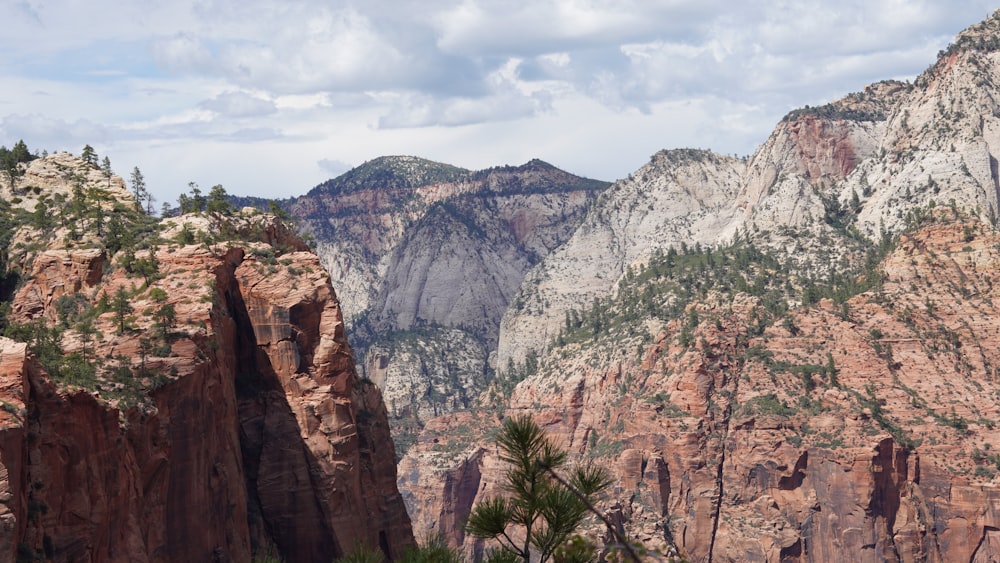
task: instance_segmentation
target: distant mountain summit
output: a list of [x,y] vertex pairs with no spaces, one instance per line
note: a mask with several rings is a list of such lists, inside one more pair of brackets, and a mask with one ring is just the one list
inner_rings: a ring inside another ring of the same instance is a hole
[[368,161],[335,178],[326,181],[315,187],[299,199],[340,196],[368,190],[407,190],[443,184],[463,184],[473,191],[498,192],[523,192],[527,193],[560,192],[572,188],[587,190],[601,190],[610,183],[576,176],[539,159],[533,159],[520,166],[499,166],[477,171],[470,170],[413,156],[383,156]]
[[482,183],[481,189],[490,193],[523,193],[558,193],[577,190],[590,191],[599,191],[609,186],[608,182],[576,176],[539,159],[533,159],[522,165],[494,167],[473,173],[474,180]]
[[469,170],[413,156],[382,156],[366,162],[337,177],[322,183],[311,190],[305,197],[346,195],[358,191],[378,189],[403,189],[442,183],[457,182],[469,176]]

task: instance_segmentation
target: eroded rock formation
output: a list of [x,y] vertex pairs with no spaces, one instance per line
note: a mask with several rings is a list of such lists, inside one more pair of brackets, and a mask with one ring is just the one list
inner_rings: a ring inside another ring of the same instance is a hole
[[[23,283],[13,298],[9,321],[27,326],[63,324],[60,341],[64,355],[78,361],[50,374],[22,343],[0,340],[0,559],[72,561],[249,561],[253,555],[271,551],[289,561],[328,562],[362,542],[395,558],[413,539],[409,520],[395,484],[395,459],[380,391],[357,377],[337,298],[317,257],[267,216],[238,216],[234,224],[252,227],[253,235],[241,242],[185,244],[163,240],[137,257],[156,260],[157,274],[146,278],[120,266],[120,257],[93,248],[51,248],[22,258]],[[98,308],[121,293],[128,295],[128,316]],[[87,314],[94,332],[66,319]],[[199,218],[178,219],[198,228]]]
[[591,201],[607,183],[580,178],[536,159],[517,167],[501,167],[475,172],[413,157],[398,156],[377,158],[321,185],[295,200],[290,209],[317,241],[317,251],[344,300],[347,322],[352,327],[352,343],[359,349],[362,373],[382,386],[403,446],[404,426],[419,426],[429,417],[467,406],[486,384],[491,367],[490,356],[496,350],[500,321],[528,269],[568,238]]

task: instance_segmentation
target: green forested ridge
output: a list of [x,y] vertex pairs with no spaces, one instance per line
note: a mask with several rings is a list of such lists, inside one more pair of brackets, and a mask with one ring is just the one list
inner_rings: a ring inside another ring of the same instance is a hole
[[[688,306],[699,301],[729,303],[739,293],[759,298],[762,315],[757,318],[757,331],[784,318],[792,306],[813,304],[826,297],[842,308],[849,297],[880,287],[882,280],[880,262],[894,247],[897,237],[886,234],[877,242],[868,240],[849,227],[842,215],[852,212],[837,205],[830,205],[825,222],[835,229],[833,235],[823,235],[816,261],[769,249],[754,243],[746,233],[737,236],[733,243],[717,248],[682,244],[677,248],[654,252],[648,261],[636,268],[629,268],[611,295],[593,300],[590,304],[567,310],[560,333],[550,344],[549,355],[566,355],[559,350],[571,345],[583,345],[590,349],[618,347],[650,342],[653,336],[646,325],[650,320],[663,325],[675,319],[684,319],[679,337],[680,343],[686,346],[692,343],[694,329],[702,319]],[[522,363],[509,362],[500,368],[488,394],[491,403],[498,407],[520,381],[534,374],[541,368],[542,358],[531,352]],[[910,213],[911,230],[928,217],[928,209],[918,209]],[[834,245],[830,236],[839,239]],[[803,239],[814,235],[802,234]]]

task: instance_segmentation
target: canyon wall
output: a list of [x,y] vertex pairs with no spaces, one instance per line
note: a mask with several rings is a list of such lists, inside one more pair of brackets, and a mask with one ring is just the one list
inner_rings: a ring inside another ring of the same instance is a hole
[[360,371],[384,390],[398,449],[404,450],[427,418],[469,406],[492,376],[501,318],[510,304],[526,272],[570,236],[587,208],[606,183],[575,176],[536,159],[522,165],[471,171],[414,157],[393,156],[374,159],[322,184],[290,203],[290,210],[305,231],[315,237],[317,252],[344,300],[351,341],[358,351]]
[[[33,350],[51,333],[62,350],[57,363],[42,352],[37,360],[25,344],[0,338],[0,559],[12,561],[244,561],[269,552],[291,561],[327,562],[363,543],[394,558],[414,542],[409,520],[395,484],[395,456],[379,389],[357,377],[337,297],[317,257],[271,217],[254,213],[225,218],[194,214],[164,221],[164,236],[135,256],[156,263],[156,273],[147,277],[130,270],[122,256],[54,233],[47,248],[15,256],[23,278],[4,322],[31,332]],[[204,229],[220,230],[224,219],[230,231],[247,230],[234,240],[213,242]],[[188,245],[175,235],[187,228],[205,242]],[[127,296],[127,312],[118,312],[118,295]],[[36,170],[53,164],[43,159],[30,164]]]
[[[578,462],[593,460],[609,468],[615,481],[599,509],[645,548],[698,561],[828,561],[849,554],[856,561],[991,561],[998,556],[1000,441],[997,367],[1000,363],[994,273],[1000,264],[1000,236],[989,225],[939,217],[938,221],[904,237],[882,266],[887,281],[877,290],[854,296],[841,308],[828,299],[761,324],[769,316],[759,298],[744,295],[731,302],[703,302],[693,305],[698,321],[678,320],[654,328],[648,339],[618,335],[606,341],[564,345],[543,360],[537,373],[520,382],[504,408],[434,418],[399,466],[400,486],[417,530],[442,533],[471,554],[484,547],[461,531],[461,521],[474,504],[497,493],[502,469],[490,434],[506,416],[528,412]],[[586,534],[596,542],[612,539],[595,521]]]

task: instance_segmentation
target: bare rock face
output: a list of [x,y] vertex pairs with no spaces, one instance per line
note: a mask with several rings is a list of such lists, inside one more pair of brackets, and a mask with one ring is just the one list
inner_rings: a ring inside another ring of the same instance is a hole
[[[246,219],[259,242],[190,245],[163,243],[136,254],[145,260],[154,255],[158,273],[149,279],[130,273],[100,251],[47,249],[21,265],[24,282],[13,299],[10,320],[19,323],[65,324],[59,340],[65,356],[76,360],[51,374],[19,342],[0,340],[0,560],[40,558],[57,561],[246,561],[270,548],[286,560],[328,562],[362,542],[394,559],[413,539],[409,521],[395,483],[395,456],[380,391],[357,377],[353,353],[346,341],[339,303],[320,261],[300,241],[265,221]],[[90,309],[99,302],[111,300],[122,290],[129,297],[128,315]],[[95,331],[87,334],[70,318],[87,313]],[[172,307],[171,323],[165,325],[159,309]]]
[[498,331],[498,321],[530,264],[526,255],[513,244],[483,244],[475,228],[468,225],[456,214],[441,206],[432,210],[421,224],[412,230],[395,252],[396,259],[387,271],[373,314],[377,326],[384,326],[387,330],[412,328],[424,324],[465,327],[471,334],[482,335],[485,340],[495,341]]
[[413,449],[420,454],[405,456],[398,466],[399,484],[415,529],[422,530],[427,537],[440,534],[456,546],[462,546],[465,541],[464,524],[476,500],[482,497],[489,480],[487,475],[491,470],[483,465],[496,461],[489,453],[489,447],[484,440],[484,432],[496,423],[480,413],[455,412],[432,419],[420,435],[420,441]]
[[[574,220],[604,183],[577,177],[536,160],[519,167],[504,167],[474,172],[413,157],[397,156],[378,158],[321,185],[293,202],[292,213],[303,222],[303,229],[316,237],[317,252],[350,306],[349,324],[366,312],[379,329],[406,330],[417,324],[467,325],[479,320],[483,311],[433,307],[430,302],[453,297],[450,293],[469,284],[460,277],[473,275],[458,267],[472,264],[468,260],[439,265],[432,274],[442,280],[458,275],[447,288],[432,284],[424,290],[420,270],[411,278],[402,277],[412,264],[400,264],[414,252],[414,240],[433,235],[437,262],[451,259],[454,250],[499,253],[477,259],[476,281],[502,289],[497,295],[482,295],[480,300],[486,307],[503,307],[530,263],[562,242],[574,226]],[[490,260],[498,256],[514,263],[504,264]],[[507,279],[516,272],[516,280]]]
[[24,418],[26,411],[23,399],[25,395],[26,345],[0,338],[0,386],[4,397],[0,414],[0,485],[0,552],[7,560],[13,560],[20,540],[24,533],[26,521],[23,516],[27,511],[27,501],[21,493],[25,487],[23,468],[26,462]]
[[744,167],[743,161],[703,151],[679,150],[656,153],[648,164],[625,180],[619,181],[601,195],[570,239],[529,272],[502,320],[496,368],[504,370],[510,361],[523,362],[529,350],[541,351],[544,343],[556,337],[566,314],[570,309],[587,307],[595,298],[607,296],[628,268],[643,263],[653,252],[682,244],[711,244],[718,241],[720,232],[727,224],[727,207],[731,205]]
[[14,206],[29,211],[35,211],[38,201],[47,200],[50,207],[56,197],[72,199],[74,187],[93,188],[100,189],[111,197],[108,203],[109,209],[112,201],[132,206],[134,201],[127,190],[123,179],[116,175],[106,176],[102,170],[67,152],[57,152],[46,157],[33,160],[25,164],[21,164],[23,174],[13,188],[7,183],[0,183],[0,197]]
[[105,253],[101,249],[90,248],[70,251],[64,250],[51,250],[40,253],[34,260],[34,275],[31,281],[20,290],[13,302],[12,310],[15,316],[22,319],[33,319],[44,313],[47,321],[54,322],[57,318],[56,300],[63,296],[70,296],[97,285],[101,280],[106,259]]
[[[348,551],[359,541],[384,548],[391,557],[411,541],[408,517],[393,482],[395,459],[379,389],[369,384],[358,385],[353,355],[344,337],[344,329],[338,303],[317,258],[310,253],[293,253],[287,257],[305,273],[295,276],[270,274],[253,260],[244,261],[233,274],[243,303],[236,301],[236,319],[246,318],[253,333],[240,335],[249,341],[247,357],[241,357],[243,377],[236,381],[243,389],[240,404],[244,457],[252,493],[265,525],[253,531],[265,535],[269,530],[282,552],[291,560],[320,560],[329,554]],[[251,392],[258,385],[262,392]]]
[[[373,348],[369,353],[365,370],[375,384],[383,391],[387,408],[393,418],[402,419],[404,412],[415,418],[426,420],[449,411],[466,409],[474,405],[479,394],[471,391],[482,388],[488,366],[488,357],[481,343],[465,331],[447,328],[427,328],[409,331],[405,337],[394,339],[390,348]],[[403,429],[396,426],[397,435]]]

